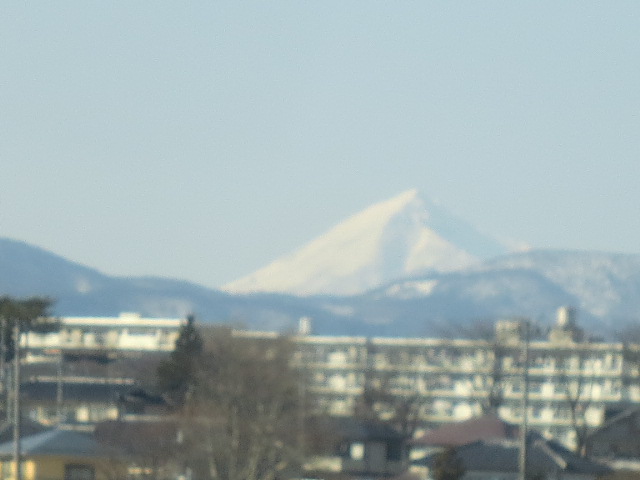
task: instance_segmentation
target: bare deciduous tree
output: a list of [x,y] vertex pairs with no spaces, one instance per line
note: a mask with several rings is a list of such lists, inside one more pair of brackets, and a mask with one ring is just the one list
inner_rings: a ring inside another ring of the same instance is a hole
[[95,439],[99,441],[104,447],[106,452],[111,454],[111,458],[107,458],[103,463],[102,467],[112,472],[111,479],[123,478],[125,470],[138,471],[141,477],[158,480],[175,479],[180,470],[179,465],[180,446],[177,440],[177,425],[171,421],[159,421],[125,422],[117,420],[104,422],[97,425],[93,434]]
[[556,367],[559,383],[563,387],[564,405],[569,412],[570,426],[575,435],[576,453],[583,456],[589,430],[585,414],[593,400],[593,389],[595,381],[593,369],[588,368],[587,361],[590,357],[588,351],[581,349],[579,345],[571,349],[559,349],[555,356]]
[[478,319],[468,325],[458,325],[452,331],[452,338],[459,337],[482,341],[487,345],[484,357],[484,363],[478,372],[483,375],[483,385],[486,395],[480,405],[484,414],[496,414],[499,408],[504,402],[504,390],[507,383],[507,375],[504,369],[504,359],[508,356],[514,356],[514,345],[509,346],[507,341],[496,332],[495,319]]
[[244,338],[234,334],[228,329],[216,328],[206,332],[204,349],[197,366],[195,387],[187,400],[185,412],[185,437],[191,456],[192,466],[200,477],[223,480],[275,480],[282,477],[285,472],[297,469],[301,462],[301,436],[303,400],[298,376],[291,366],[292,344],[285,338]]
[[432,400],[428,394],[417,391],[414,385],[397,385],[400,376],[394,371],[378,371],[373,364],[374,360],[375,348],[370,344],[367,349],[368,364],[363,374],[363,392],[356,400],[354,416],[363,419],[381,421],[391,426],[407,437],[411,437],[422,422],[422,413]]
[[627,385],[640,382],[640,325],[630,324],[625,327],[620,331],[616,335],[623,345],[622,358],[624,368],[622,381]]

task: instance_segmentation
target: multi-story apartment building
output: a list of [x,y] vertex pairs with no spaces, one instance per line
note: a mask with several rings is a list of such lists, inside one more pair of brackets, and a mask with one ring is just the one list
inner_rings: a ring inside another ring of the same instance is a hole
[[[523,419],[523,391],[527,391],[527,420],[531,427],[573,446],[579,434],[603,423],[606,412],[640,401],[640,378],[637,366],[627,354],[631,347],[618,343],[588,341],[575,323],[573,309],[563,308],[558,311],[557,324],[544,336],[526,334],[524,320],[497,321],[494,339],[438,339],[339,337],[300,335],[293,340],[297,343],[296,363],[307,373],[308,389],[316,395],[319,407],[334,415],[351,415],[366,388],[377,390],[396,400],[395,405],[411,405],[425,426],[463,420],[492,409],[507,421],[518,423]],[[391,415],[394,402],[380,402],[381,414]]]
[[121,353],[132,352],[167,352],[173,349],[181,327],[185,320],[176,318],[144,318],[136,313],[122,313],[117,317],[63,317],[59,319],[60,325],[56,331],[47,333],[28,332],[22,335],[21,342],[22,346],[34,354],[55,350],[65,352]]

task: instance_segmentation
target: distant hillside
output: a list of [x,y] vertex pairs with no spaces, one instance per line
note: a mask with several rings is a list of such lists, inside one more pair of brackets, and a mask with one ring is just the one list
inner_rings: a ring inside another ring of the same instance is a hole
[[233,296],[183,281],[150,277],[136,278],[110,277],[95,270],[67,260],[43,249],[15,240],[0,238],[0,294],[20,297],[43,295],[55,299],[54,313],[67,316],[117,315],[124,311],[135,311],[147,316],[183,316],[192,312],[207,322],[232,322],[254,328],[277,329],[284,330],[292,328],[299,317],[311,314],[322,319],[322,312],[315,312],[312,307],[294,297],[283,297],[259,296],[251,297]]
[[374,298],[377,304],[410,302],[432,313],[447,315],[450,320],[465,314],[467,319],[486,317],[513,316],[526,316],[543,323],[552,319],[554,310],[563,305],[570,305],[578,308],[580,321],[592,331],[608,335],[623,325],[640,322],[640,255],[618,254],[591,252],[537,250],[512,254],[490,260],[461,272],[449,274],[435,274],[400,280],[365,295],[363,302],[371,305]]
[[566,305],[578,307],[580,323],[595,333],[606,335],[626,324],[640,322],[640,256],[583,252],[537,251],[507,255],[456,272],[439,272],[407,277],[356,296],[320,296],[300,297],[278,294],[232,295],[178,280],[155,278],[129,278],[111,277],[36,247],[14,240],[0,239],[0,293],[17,296],[46,295],[55,299],[55,313],[59,315],[116,315],[124,311],[135,311],[147,316],[182,316],[193,311],[203,322],[233,323],[255,329],[293,331],[300,317],[312,317],[314,330],[318,334],[348,335],[429,336],[451,333],[451,329],[477,322],[512,316],[527,316],[543,324],[553,322],[556,308]]
[[486,262],[480,271],[489,271],[497,269],[520,269],[536,272],[560,287],[577,299],[576,305],[585,313],[614,322],[637,320],[640,316],[640,255],[577,251],[556,251],[540,250],[511,255]]

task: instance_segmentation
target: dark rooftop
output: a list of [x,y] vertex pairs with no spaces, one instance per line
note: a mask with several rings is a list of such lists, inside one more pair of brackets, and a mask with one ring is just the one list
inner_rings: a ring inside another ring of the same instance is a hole
[[[608,467],[581,457],[572,452],[557,442],[544,439],[539,433],[531,432],[528,437],[528,465],[532,473],[542,472],[559,471],[576,474],[604,474],[610,471]],[[465,445],[459,446],[456,450],[456,454],[468,471],[517,472],[519,467],[518,461],[519,455],[519,442],[514,440],[481,440]],[[435,454],[414,462],[419,465],[432,466],[437,454]]]
[[519,430],[518,426],[506,422],[494,415],[487,415],[487,416],[472,418],[465,421],[444,425],[428,432],[421,437],[414,439],[411,443],[417,445],[440,446],[458,446],[467,444],[478,440],[489,439],[517,439],[519,434]]
[[[35,456],[64,455],[86,457],[104,456],[105,449],[94,440],[89,435],[70,430],[54,429],[23,437],[21,440],[21,449],[24,456]],[[0,444],[0,458],[12,457],[14,451],[14,446],[13,441],[11,441]]]

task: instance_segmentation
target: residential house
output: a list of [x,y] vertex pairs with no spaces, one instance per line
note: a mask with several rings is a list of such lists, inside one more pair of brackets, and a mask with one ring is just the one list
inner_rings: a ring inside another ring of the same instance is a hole
[[383,423],[377,421],[352,418],[319,418],[314,420],[307,427],[307,440],[314,446],[315,453],[304,466],[307,477],[330,479],[329,478],[372,479],[386,479],[402,472],[407,468],[406,438],[394,429]]
[[590,433],[586,443],[586,453],[591,458],[595,458],[617,470],[640,471],[640,407],[631,407],[607,420],[601,427]]
[[154,417],[166,413],[166,404],[161,397],[148,394],[133,381],[111,380],[107,378],[78,378],[67,379],[63,382],[32,380],[22,384],[22,410],[30,419],[46,425],[65,424],[69,426],[88,427],[105,420],[114,420],[127,416],[141,416],[150,415]]
[[414,438],[409,441],[410,459],[418,459],[441,451],[446,448],[457,447],[481,440],[518,440],[520,430],[519,426],[504,421],[494,414],[471,418],[471,419],[450,424],[446,424],[426,432]]
[[[21,480],[108,480],[115,477],[120,478],[124,472],[123,466],[118,459],[118,453],[107,449],[98,443],[88,434],[69,430],[51,429],[33,435],[23,436],[20,443],[22,456],[21,469]],[[15,480],[16,476],[14,458],[14,441],[10,441],[0,444],[0,471],[4,480]]]
[[118,420],[102,422],[97,424],[93,433],[94,438],[102,445],[120,450],[122,454],[121,460],[126,466],[129,479],[141,478],[166,479],[175,479],[185,475],[186,468],[182,461],[185,454],[180,427],[177,421],[170,419],[161,420],[131,421]]
[[[579,456],[557,442],[545,439],[536,432],[529,432],[527,440],[527,478],[534,478],[542,480],[594,480],[611,472],[611,469],[601,464]],[[460,446],[454,449],[455,458],[459,461],[464,472],[462,480],[487,480],[491,479],[508,480],[517,480],[520,476],[519,465],[520,442],[516,440],[494,439],[496,440],[479,440],[475,442]],[[440,453],[435,453],[421,460],[415,461],[413,465],[425,467],[421,478],[432,480],[433,469]]]

